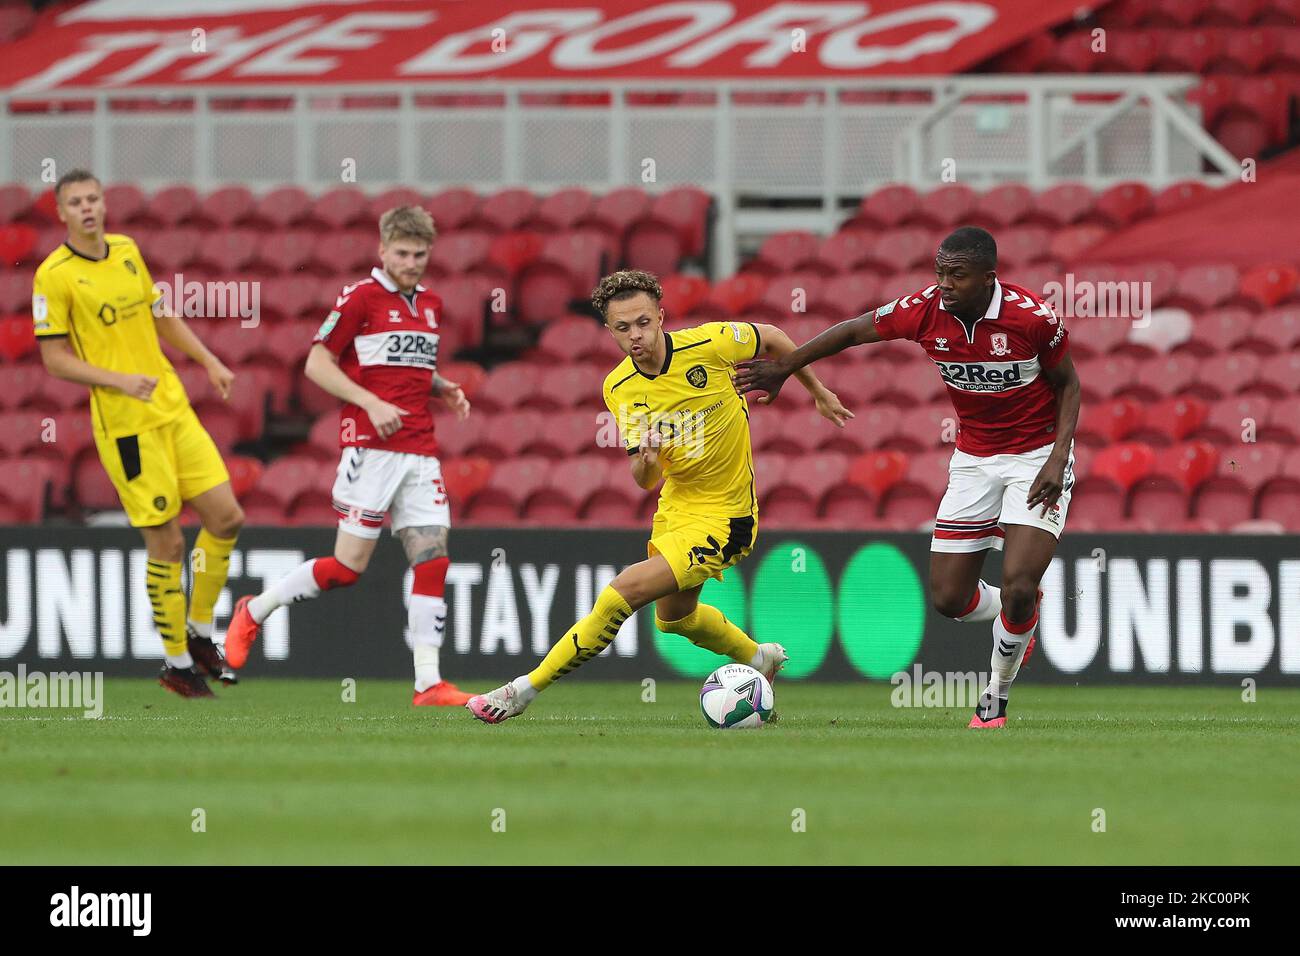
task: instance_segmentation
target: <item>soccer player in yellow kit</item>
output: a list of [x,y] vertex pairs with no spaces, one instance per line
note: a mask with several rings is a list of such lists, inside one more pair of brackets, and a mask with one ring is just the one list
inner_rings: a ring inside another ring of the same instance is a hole
[[[146,543],[148,595],[167,659],[158,679],[163,687],[184,697],[214,697],[203,676],[222,677],[224,661],[211,639],[213,608],[227,578],[229,558],[244,519],[218,449],[197,418],[177,374],[159,346],[159,336],[202,365],[222,397],[227,398],[234,376],[179,318],[154,308],[159,298],[138,247],[127,235],[104,233],[105,209],[102,186],[91,173],[76,169],[62,176],[55,188],[58,216],[68,227],[67,241],[45,259],[34,276],[33,318],[44,367],[55,377],[89,386],[96,448],[132,525],[140,529]],[[191,559],[193,583],[188,619],[181,575],[185,541],[177,518],[183,502],[189,502],[203,522]]]
[[[534,670],[489,693],[472,698],[465,706],[479,719],[493,724],[521,714],[537,694],[607,648],[631,613],[654,602],[658,629],[683,636],[697,645],[758,669],[770,680],[788,659],[781,644],[755,642],[717,609],[698,601],[703,584],[747,556],[756,540],[758,511],[746,403],[731,383],[733,365],[763,354],[779,357],[792,353],[796,345],[778,327],[741,322],[713,322],[670,334],[663,330],[662,289],[653,274],[624,270],[603,278],[591,298],[626,357],[604,381],[603,399],[619,424],[636,484],[648,491],[664,480],[647,550],[648,559],[623,570],[598,596],[591,612],[566,632]],[[799,375],[821,414],[841,428],[852,415],[814,375]]]

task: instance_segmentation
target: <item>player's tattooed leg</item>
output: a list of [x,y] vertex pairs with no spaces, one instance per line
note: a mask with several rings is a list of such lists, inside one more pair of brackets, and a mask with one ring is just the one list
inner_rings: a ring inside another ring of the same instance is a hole
[[398,530],[398,536],[402,544],[409,564],[413,567],[426,561],[448,556],[448,548],[449,528],[444,526],[412,526]]

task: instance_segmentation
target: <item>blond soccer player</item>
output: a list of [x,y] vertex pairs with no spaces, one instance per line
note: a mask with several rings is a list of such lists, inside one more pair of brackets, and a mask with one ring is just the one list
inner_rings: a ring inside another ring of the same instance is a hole
[[[591,298],[626,358],[605,379],[602,397],[619,424],[635,483],[647,491],[663,482],[645,559],[621,572],[598,596],[591,612],[567,631],[534,670],[489,693],[472,698],[466,706],[477,719],[494,724],[519,715],[539,693],[607,648],[632,612],[654,603],[656,626],[663,632],[681,635],[701,647],[755,668],[771,680],[788,659],[782,645],[757,643],[716,608],[699,601],[702,586],[748,555],[756,541],[758,511],[746,400],[733,388],[732,366],[763,354],[779,357],[792,353],[796,345],[777,327],[743,322],[713,322],[671,333],[663,331],[662,289],[653,274],[624,270],[603,278]],[[814,375],[798,375],[822,415],[841,428],[852,415]]]
[[[68,229],[66,241],[43,261],[34,277],[33,320],[44,367],[55,377],[89,386],[96,448],[131,524],[142,532],[147,554],[147,589],[166,659],[158,680],[164,688],[185,697],[213,697],[204,677],[221,678],[225,663],[211,637],[214,605],[226,581],[230,556],[244,520],[220,453],[193,410],[177,374],[161,350],[160,337],[204,367],[218,393],[227,398],[234,376],[181,319],[158,308],[159,297],[138,247],[128,236],[104,232],[106,209],[101,184],[92,173],[76,169],[62,176],[55,186],[58,216]],[[185,541],[177,518],[183,503],[191,504],[203,524],[191,557],[194,584],[187,614],[181,575]]]

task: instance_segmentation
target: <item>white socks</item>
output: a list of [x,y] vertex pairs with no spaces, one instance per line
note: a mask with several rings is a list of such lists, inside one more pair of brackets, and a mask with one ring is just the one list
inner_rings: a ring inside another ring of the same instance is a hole
[[259,625],[275,610],[281,606],[301,600],[316,598],[321,592],[312,569],[316,559],[311,559],[300,565],[283,578],[273,584],[264,592],[251,600],[248,606],[249,613]]
[[531,685],[528,675],[522,675],[511,682],[519,698],[525,705],[535,699],[539,692]]
[[180,669],[186,669],[193,666],[193,659],[187,650],[179,655],[165,655],[167,664],[172,667]]
[[1025,629],[1020,633],[1014,633],[1009,627],[1003,615],[999,614],[993,625],[993,648],[990,664],[990,683],[985,692],[995,697],[1008,697],[1009,689],[1019,670],[1025,646],[1037,625],[1037,615],[1028,622],[1010,626]]
[[974,609],[968,613],[955,619],[962,622],[973,622],[993,620],[1000,615],[1002,607],[999,588],[989,585],[981,579],[977,587],[978,600]]
[[439,651],[443,642],[447,607],[444,598],[422,594],[412,594],[409,599],[408,610],[408,627],[411,633],[415,671],[415,691],[420,692],[441,682]]

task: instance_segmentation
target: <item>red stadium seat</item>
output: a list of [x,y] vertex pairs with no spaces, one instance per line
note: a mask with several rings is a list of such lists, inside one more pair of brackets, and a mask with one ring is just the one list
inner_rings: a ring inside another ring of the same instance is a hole
[[863,198],[855,220],[864,221],[879,229],[894,228],[910,218],[920,207],[920,200],[915,190],[905,185],[891,185],[876,190]]
[[1199,369],[1199,363],[1194,357],[1182,354],[1174,354],[1146,362],[1142,366],[1142,378],[1127,390],[1136,394],[1143,394],[1154,397],[1165,397],[1179,394],[1191,388],[1196,380]]
[[241,455],[231,455],[224,460],[231,477],[231,488],[237,499],[242,499],[259,483],[264,470],[263,463],[258,459]]
[[1258,316],[1252,327],[1248,341],[1263,344],[1269,353],[1288,351],[1300,344],[1300,306],[1288,306],[1275,309]]
[[1089,31],[1073,31],[1061,37],[1050,54],[1042,58],[1034,67],[1036,72],[1045,73],[1087,73],[1108,67],[1111,62],[1094,50],[1094,42]]
[[[1192,396],[1178,396],[1165,399],[1145,409],[1145,424],[1132,436],[1137,440],[1150,444],[1167,445],[1182,441],[1197,431],[1207,419],[1209,407],[1204,401]],[[1125,435],[1116,438],[1129,437]]]
[[[87,456],[77,463],[73,472],[73,498],[79,509],[92,511],[107,510],[121,510],[121,505],[117,493],[102,465],[96,456]],[[0,470],[9,463],[0,462]],[[9,487],[1,482],[0,487]]]
[[190,221],[194,216],[198,208],[198,196],[193,187],[186,185],[174,185],[162,189],[155,193],[148,203],[144,214],[149,218],[165,226],[174,227]]
[[1136,30],[1117,30],[1110,34],[1106,51],[1102,58],[1106,72],[1139,73],[1148,72],[1155,61],[1159,52],[1159,46],[1154,35],[1150,31]]
[[574,362],[597,357],[600,353],[600,342],[607,333],[593,320],[564,319],[549,325],[543,330],[538,341],[539,357],[549,362],[560,363]]
[[515,232],[499,236],[488,243],[488,261],[503,271],[507,277],[514,278],[524,268],[538,259],[542,253],[544,238],[540,233]]
[[1280,77],[1243,77],[1236,86],[1237,106],[1263,123],[1270,142],[1275,142],[1285,138],[1290,98],[1290,92]]
[[1279,32],[1251,29],[1219,29],[1222,43],[1205,69],[1209,72],[1253,75],[1263,72],[1266,64],[1271,62],[1282,53],[1283,45]]
[[339,228],[330,231],[312,244],[310,263],[331,274],[356,274],[360,277],[368,273],[372,266],[378,264],[378,239],[375,233],[368,229],[346,229]]
[[541,199],[529,218],[521,226],[526,229],[542,232],[557,232],[570,229],[591,209],[594,200],[589,191],[578,186],[559,190]]
[[1300,282],[1300,272],[1288,265],[1282,264],[1259,265],[1241,276],[1239,290],[1242,297],[1265,308],[1275,306],[1290,296]]
[[820,300],[824,284],[823,278],[815,272],[801,271],[776,276],[771,279],[761,301],[748,312],[751,320],[771,321],[782,324],[807,313],[811,305]]
[[601,396],[602,384],[608,369],[598,366],[580,363],[569,363],[545,367],[537,377],[529,404],[530,408],[565,410],[584,404],[604,407]]
[[631,225],[626,235],[623,260],[625,268],[638,269],[657,275],[665,274],[677,270],[683,257],[684,251],[680,232],[674,225],[652,217],[639,220]]
[[316,199],[311,210],[312,217],[329,228],[340,229],[355,226],[369,226],[373,228],[373,224],[365,222],[368,212],[368,203],[364,194],[358,187],[338,187],[323,194]]
[[1101,192],[1097,197],[1091,215],[1114,228],[1121,228],[1149,215],[1153,208],[1153,197],[1150,189],[1146,184],[1139,182],[1123,182],[1115,185]]
[[317,234],[308,230],[264,232],[256,244],[254,260],[273,272],[290,275],[305,267],[313,253]]
[[772,234],[763,241],[755,258],[745,265],[746,271],[756,271],[771,275],[796,271],[812,263],[816,258],[820,242],[811,232],[796,230]]
[[719,281],[711,289],[707,302],[717,308],[726,316],[739,316],[762,300],[767,284],[767,279],[759,275],[742,273]]
[[536,366],[517,362],[510,362],[495,367],[488,372],[479,393],[478,403],[493,409],[511,409],[522,405],[535,390],[538,371]]
[[916,227],[909,227],[887,231],[878,236],[867,265],[887,273],[896,273],[923,266],[932,266],[938,244],[929,230]]
[[869,258],[876,242],[876,238],[874,234],[864,229],[843,229],[826,238],[819,247],[814,261],[810,264],[810,268],[817,268],[829,274],[850,274]]
[[252,214],[256,206],[253,195],[247,187],[235,185],[219,188],[206,196],[199,205],[197,212],[200,217],[223,229],[228,228],[243,221]]
[[1102,404],[1086,407],[1081,416],[1078,435],[1079,442],[1098,447],[1104,447],[1118,441],[1122,441],[1142,428],[1144,415],[1142,404],[1131,398],[1116,398]]
[[31,317],[19,314],[14,316],[0,317],[0,354],[9,362],[16,362],[37,352],[39,348],[35,336]]
[[693,186],[679,186],[658,195],[652,200],[650,213],[655,219],[672,225],[681,236],[683,255],[694,258],[703,256],[708,238],[713,206],[712,195]]
[[598,198],[588,213],[578,223],[578,227],[590,227],[606,233],[616,241],[620,250],[627,232],[633,223],[642,218],[649,212],[651,201],[649,196],[644,190],[634,187],[626,187],[614,190]]
[[450,231],[463,229],[470,220],[479,206],[480,198],[473,190],[462,188],[451,188],[433,195],[424,205],[434,218],[435,226],[443,237]]
[[[52,488],[54,469],[50,463],[42,461],[0,461],[0,501],[7,505],[9,519],[25,523],[35,523],[43,520],[46,500]],[[96,460],[91,463],[103,474],[102,468]],[[109,482],[105,474],[104,481]],[[109,491],[113,490],[110,482]]]
[[508,188],[499,191],[483,199],[465,227],[482,229],[491,232],[505,233],[521,230],[523,225],[533,214],[538,206],[538,199],[530,190],[519,188]]
[[1277,397],[1295,395],[1300,385],[1300,352],[1293,351],[1276,355],[1263,361],[1258,370],[1257,377],[1261,389]]
[[838,276],[828,280],[822,287],[819,304],[825,312],[837,321],[861,315],[871,308],[884,304],[880,280],[868,273],[856,272]]
[[[367,204],[367,218],[377,224],[381,217],[388,211],[396,208],[410,206],[424,208],[425,196],[418,191],[405,187],[398,187],[385,191],[370,199]],[[372,230],[372,237],[378,238]],[[435,220],[435,229],[439,225]]]
[[257,233],[251,230],[235,229],[216,229],[203,236],[196,252],[196,261],[214,269],[218,274],[226,276],[241,272],[254,258],[257,252]]
[[34,270],[14,271],[0,272],[0,313],[25,312],[30,309],[32,293]]
[[1066,226],[1078,222],[1091,211],[1095,203],[1095,197],[1087,187],[1076,183],[1065,183],[1049,188],[1036,194],[1033,209],[1027,218],[1054,227]]
[[[1077,362],[1077,369],[1085,402],[1098,402],[1108,400],[1133,381],[1135,362],[1131,357],[1113,355],[1105,358]],[[1194,373],[1195,364],[1193,360],[1184,358],[1189,365],[1188,381]]]
[[942,230],[954,228],[968,221],[978,206],[979,198],[978,194],[968,186],[958,183],[952,183],[935,188],[920,198],[917,209],[912,213],[909,221]]
[[[483,341],[485,312],[494,295],[496,285],[486,277],[470,275],[463,278],[448,278],[438,280],[435,290],[442,300],[446,319],[444,334],[454,331],[454,337],[460,347],[469,348],[476,347]],[[443,354],[452,355],[446,353],[446,346],[442,346]]]
[[43,403],[60,410],[80,408],[89,404],[89,390],[87,386],[46,375],[40,387],[40,395]]
[[576,299],[587,299],[601,277],[611,271],[617,255],[605,234],[592,230],[577,230],[545,236],[541,257],[562,265],[571,278],[572,288],[569,297]]
[[1248,389],[1255,385],[1260,372],[1261,363],[1259,357],[1247,352],[1223,353],[1203,359],[1199,366],[1193,392],[1208,399],[1222,398]]
[[1207,67],[1222,54],[1224,47],[1223,39],[1218,31],[1192,29],[1164,31],[1154,34],[1159,49],[1152,69],[1157,72],[1191,73],[1200,74],[1207,72]]
[[972,212],[972,217],[978,221],[985,221],[996,227],[1003,227],[1017,223],[1029,215],[1034,207],[1034,193],[1026,186],[1019,183],[1007,183],[992,188],[980,196]]
[[1237,268],[1231,264],[1199,264],[1186,267],[1180,272],[1175,295],[1178,300],[1186,303],[1188,308],[1198,311],[1208,310],[1229,300],[1236,292],[1240,281]]
[[151,273],[156,281],[171,281],[173,273],[179,272],[195,260],[203,234],[197,229],[189,227],[169,229],[149,234],[141,248]]
[[1209,0],[1207,7],[1198,19],[1198,23],[1205,25],[1228,26],[1245,26],[1256,20],[1270,5],[1270,0]]
[[997,236],[998,261],[1001,268],[1017,268],[1049,258],[1050,233],[1045,227],[1039,226],[1010,227]]
[[6,367],[3,372],[4,380],[4,388],[0,388],[0,408],[15,409],[39,403],[39,395],[45,380],[51,377],[41,364],[28,364],[24,365]]
[[254,218],[276,229],[283,229],[294,225],[305,219],[311,211],[312,199],[306,191],[296,186],[275,187],[256,202],[253,213]]
[[464,232],[438,236],[431,248],[429,260],[430,267],[434,274],[455,277],[462,276],[486,261],[492,240],[489,234],[482,232]]
[[1048,249],[1050,256],[1054,259],[1064,262],[1069,262],[1079,258],[1089,249],[1096,245],[1110,233],[1106,227],[1091,223],[1060,228],[1051,238]]
[[14,183],[0,186],[0,224],[10,223],[21,219],[32,207],[32,196],[25,186]]
[[534,456],[510,458],[495,465],[486,485],[469,503],[469,512],[476,521],[511,522],[518,518],[530,497],[546,486],[552,464],[548,459]]
[[484,458],[464,457],[442,463],[442,472],[444,484],[453,507],[459,512],[472,497],[488,484],[492,470],[492,462]]
[[907,474],[909,462],[906,454],[899,451],[880,451],[866,453],[853,460],[849,466],[848,481],[854,484],[867,489],[878,501],[895,485],[904,480]]
[[18,224],[0,227],[0,262],[7,267],[13,267],[27,260],[36,248],[38,235],[36,229],[29,225]]
[[569,523],[605,485],[610,458],[606,455],[590,454],[553,463],[546,485],[534,495],[525,515],[531,522],[550,521],[557,523],[567,514]]
[[1236,351],[1250,337],[1257,322],[1253,314],[1243,307],[1228,306],[1215,309],[1200,316],[1194,324],[1191,338],[1179,348],[1204,356],[1220,352]]

